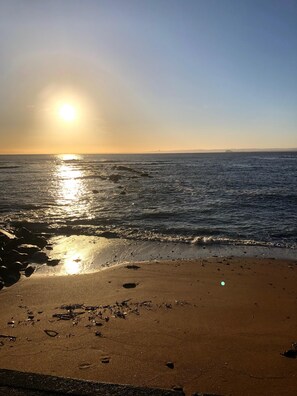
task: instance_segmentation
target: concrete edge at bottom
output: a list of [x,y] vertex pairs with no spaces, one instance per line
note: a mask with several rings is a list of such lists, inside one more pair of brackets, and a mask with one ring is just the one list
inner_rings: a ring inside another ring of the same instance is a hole
[[59,377],[41,374],[4,369],[0,369],[0,391],[6,392],[9,388],[11,395],[22,395],[22,390],[24,395],[36,395],[42,395],[47,396],[56,394],[57,395],[100,396],[184,396],[184,392],[180,390],[171,390],[155,388],[136,387],[136,386],[106,383],[69,378]]

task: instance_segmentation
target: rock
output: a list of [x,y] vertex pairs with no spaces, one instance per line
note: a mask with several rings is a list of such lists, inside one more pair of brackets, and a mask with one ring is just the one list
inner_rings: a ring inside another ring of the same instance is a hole
[[168,368],[173,369],[174,369],[174,363],[172,362],[167,362],[166,365]]
[[131,283],[133,282],[129,283],[125,283],[122,285],[123,287],[128,289],[131,288],[135,288],[137,286],[136,283]]
[[25,261],[27,262],[20,263],[22,264],[22,269],[21,267],[20,271],[25,270],[25,269],[29,264],[29,262]]
[[30,259],[32,262],[41,263],[46,263],[48,261],[48,257],[46,253],[41,251],[36,251],[30,258]]
[[2,278],[0,278],[0,291],[4,286],[4,282]]
[[7,267],[2,265],[1,267],[0,265],[0,275],[2,279],[6,279],[5,278],[9,273],[9,271]]
[[120,193],[120,195],[126,195],[126,191],[122,190]]
[[41,249],[43,249],[47,244],[47,240],[43,237],[35,237],[35,238],[32,242],[33,246],[34,244],[36,245]]
[[17,238],[16,236],[16,238],[9,241],[5,246],[5,251],[13,250],[14,249],[18,248],[18,246],[25,242],[23,238]]
[[101,359],[101,362],[105,364],[109,363],[109,358],[107,357],[105,357]]
[[52,337],[56,337],[59,333],[57,331],[53,330],[46,330],[48,329],[44,330],[44,331],[48,336]]
[[25,253],[29,255],[31,255],[39,251],[41,249],[38,246],[30,244],[22,244],[20,245],[19,245],[17,250],[21,253]]
[[16,250],[12,250],[8,252],[2,257],[5,263],[11,263],[17,261],[23,262],[28,260],[28,254],[24,253],[21,253]]
[[17,231],[17,235],[22,238],[27,244],[37,245],[40,249],[43,249],[47,244],[47,240],[43,237],[36,236],[36,235],[31,232],[31,231],[24,227],[22,227]]
[[29,230],[25,227],[21,227],[16,230],[16,234],[18,238],[23,238],[24,240],[28,240],[34,236],[34,234]]
[[33,273],[35,270],[35,268],[31,266],[28,266],[25,270],[25,275],[26,277],[30,277]]
[[15,271],[16,272],[9,272],[4,278],[4,282],[5,286],[10,286],[17,282],[20,278],[20,273]]
[[47,265],[50,266],[55,266],[59,264],[60,260],[58,259],[50,259],[47,261]]
[[23,269],[24,269],[24,265],[21,262],[17,261],[9,264],[8,265],[8,270],[11,271],[18,272]]
[[[46,263],[51,266],[56,266],[59,262],[59,260],[49,260],[47,254],[41,250],[47,247],[49,251],[53,248],[48,244],[46,238],[35,234],[30,230],[25,227],[19,227],[14,234],[0,228],[0,285],[2,281],[5,286],[15,283],[20,277],[20,271],[23,272],[26,277],[28,277],[35,271],[35,267],[28,265],[31,261],[39,264]],[[4,286],[0,286],[0,290],[2,287]]]
[[93,190],[92,191],[93,194],[98,194],[99,192],[99,191],[95,189]]
[[9,232],[3,229],[0,229],[0,241],[4,242],[2,243],[7,243],[12,240],[16,238],[16,236]]
[[118,182],[122,177],[122,176],[117,174],[113,174],[109,176],[109,180],[113,181],[114,182]]
[[297,342],[293,342],[292,345],[292,349],[289,349],[283,353],[280,354],[282,355],[289,358],[297,358]]
[[283,353],[280,354],[282,355],[289,358],[297,358],[297,349],[290,349],[288,350]]
[[129,265],[127,265],[126,268],[129,269],[138,270],[136,269],[142,268],[140,266],[133,264]]

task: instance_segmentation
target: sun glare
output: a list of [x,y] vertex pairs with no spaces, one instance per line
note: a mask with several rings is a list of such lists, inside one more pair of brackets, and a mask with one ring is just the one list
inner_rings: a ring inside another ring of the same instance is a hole
[[59,109],[59,115],[62,120],[66,122],[71,122],[75,120],[76,116],[76,112],[75,108],[71,105],[67,103],[64,103]]

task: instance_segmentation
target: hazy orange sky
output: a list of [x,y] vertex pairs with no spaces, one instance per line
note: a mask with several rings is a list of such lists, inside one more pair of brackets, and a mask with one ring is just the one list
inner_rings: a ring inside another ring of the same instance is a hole
[[[179,150],[197,150],[259,148],[297,148],[297,2],[289,0],[238,1],[234,0],[90,0],[86,1],[46,0],[38,2],[31,0],[9,0],[0,3],[0,153],[81,153],[136,152]],[[74,117],[61,117],[61,108],[66,105],[74,111]]]

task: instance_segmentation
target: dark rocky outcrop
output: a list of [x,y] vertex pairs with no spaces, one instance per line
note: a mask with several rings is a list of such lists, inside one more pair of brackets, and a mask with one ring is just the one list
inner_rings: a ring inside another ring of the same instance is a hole
[[31,257],[32,262],[39,263],[39,264],[46,263],[48,261],[48,257],[46,253],[41,251],[36,251]]
[[41,250],[42,249],[47,245],[47,241],[45,237],[39,236],[36,235],[26,228],[24,227],[22,227],[16,231],[16,234],[18,238],[23,238],[26,244],[30,244],[38,246]]
[[18,246],[18,250],[19,252],[29,254],[27,255],[33,254],[39,251],[41,249],[38,246],[30,244],[22,244]]
[[41,251],[49,244],[44,236],[37,235],[23,226],[14,230],[0,229],[0,290],[5,286],[9,286],[17,282],[20,278],[22,274],[28,277],[35,271],[35,266],[29,265],[30,263],[39,264],[47,263],[49,260],[49,265],[57,265],[60,260],[50,260],[45,252]]
[[2,260],[5,261],[6,264],[8,264],[12,263],[16,261],[23,262],[27,261],[29,257],[29,255],[25,253],[22,253],[15,249],[11,250],[5,250],[2,256]]
[[30,266],[27,267],[24,272],[26,277],[28,277],[32,275],[32,274],[35,270],[35,268],[30,265]]
[[47,265],[50,266],[55,266],[59,264],[60,260],[58,259],[50,259],[47,261]]
[[1,229],[0,230],[0,244],[6,244],[15,239],[17,237],[11,233],[5,230]]

